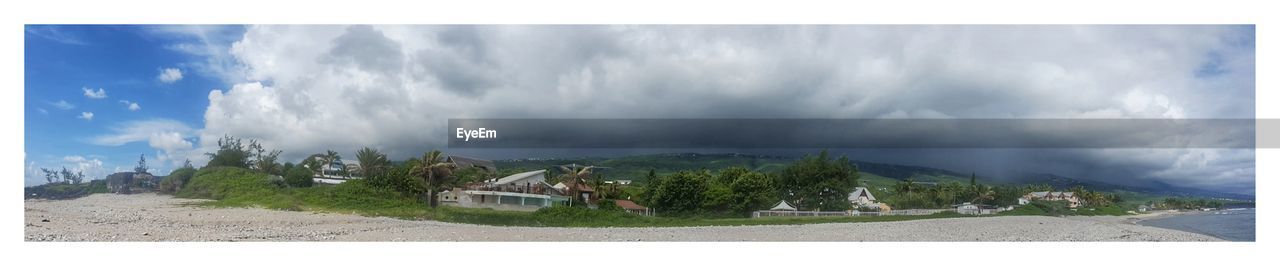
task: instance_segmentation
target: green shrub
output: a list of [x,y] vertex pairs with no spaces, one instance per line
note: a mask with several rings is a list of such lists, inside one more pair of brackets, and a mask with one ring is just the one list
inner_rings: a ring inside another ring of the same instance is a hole
[[269,182],[266,174],[242,168],[232,167],[207,167],[198,171],[183,188],[176,193],[177,197],[192,198],[199,198],[220,200],[234,198],[276,194],[277,188]]
[[645,217],[640,216],[624,212],[563,206],[556,206],[539,209],[532,214],[533,219],[541,225],[552,226],[582,226],[617,225],[633,225],[639,223],[643,223]]
[[288,186],[293,187],[311,187],[313,184],[312,174],[313,174],[310,170],[303,167],[291,167],[285,174],[284,181]]
[[1002,215],[1047,215],[1047,212],[1036,205],[1029,204],[1027,205],[1018,206],[1011,210],[999,213]]
[[93,180],[88,183],[88,194],[101,193],[109,193],[109,189],[105,180]]
[[649,204],[663,215],[678,216],[687,216],[697,213],[702,206],[705,198],[706,184],[705,180],[711,178],[707,172],[679,172],[671,175],[662,176],[657,180],[650,181],[652,185],[649,198]]
[[597,205],[598,210],[609,211],[624,211],[623,207],[618,206],[616,202],[612,200],[601,200]]
[[158,188],[158,192],[162,194],[174,194],[181,190],[184,185],[189,182],[191,178],[197,171],[193,168],[183,167],[185,168],[180,168],[173,171],[165,178],[161,182]]

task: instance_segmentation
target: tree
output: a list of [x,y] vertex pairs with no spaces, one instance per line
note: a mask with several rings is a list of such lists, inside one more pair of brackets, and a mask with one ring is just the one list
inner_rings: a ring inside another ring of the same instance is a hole
[[453,163],[446,162],[442,152],[438,150],[433,150],[424,154],[420,162],[410,170],[409,175],[419,177],[426,191],[427,201],[430,207],[437,207],[438,201],[435,195],[437,191],[444,189],[442,185],[452,177],[452,172],[458,167]]
[[993,204],[1001,206],[1011,206],[1016,205],[1020,202],[1017,200],[1027,193],[1022,191],[1024,190],[1014,186],[1002,185],[994,188],[994,195]]
[[906,180],[897,183],[894,187],[895,193],[900,194],[907,194],[917,192],[920,190],[920,185],[915,182],[913,178],[907,178]]
[[[225,136],[217,142],[219,148],[216,152],[204,154],[211,158],[206,167],[221,166],[227,166],[243,168],[250,168],[249,160],[253,152],[244,145],[241,139],[229,136]],[[255,145],[257,141],[251,140],[250,143],[251,146]]]
[[285,183],[292,187],[309,187],[313,185],[312,172],[308,169],[301,167],[293,167],[288,170],[284,174]]
[[325,155],[318,153],[309,156],[300,163],[300,165],[310,170],[313,174],[313,176],[320,176],[324,174],[323,169],[325,165],[324,160]]
[[777,193],[773,188],[774,186],[770,177],[761,173],[748,171],[746,172],[738,172],[737,176],[733,178],[729,185],[731,193],[731,198],[729,206],[729,210],[737,215],[747,216],[753,211],[768,208],[770,204],[774,203]]
[[796,204],[799,209],[849,210],[851,206],[847,199],[848,195],[858,183],[858,173],[846,157],[831,159],[825,150],[815,156],[807,155],[802,159],[784,168],[779,174],[777,180],[780,196]]
[[59,180],[59,178],[58,171],[44,168],[40,168],[40,170],[43,174],[47,181],[47,183],[54,183]]
[[649,191],[649,204],[660,213],[667,215],[685,215],[694,213],[703,207],[706,189],[706,184],[705,180],[709,178],[705,172],[691,172],[683,171],[674,174],[660,177],[649,183],[652,187]]
[[558,166],[562,173],[559,177],[567,187],[567,191],[570,196],[570,205],[580,196],[581,192],[579,188],[580,184],[584,184],[591,175],[594,168],[594,166],[577,167],[577,165],[563,166]]
[[145,156],[144,154],[140,154],[139,160],[137,165],[134,169],[136,174],[141,174],[148,173],[148,167],[146,163]]
[[385,154],[380,153],[378,150],[367,147],[364,148],[356,152],[356,157],[360,167],[360,175],[367,178],[372,176],[376,176],[380,175],[390,167],[390,163]]
[[982,204],[991,202],[995,198],[995,193],[991,187],[986,185],[975,185],[973,188],[973,198],[969,201],[975,204]]
[[336,152],[332,150],[327,150],[320,159],[323,165],[321,169],[322,172],[324,167],[332,167],[333,164],[341,159],[341,156]]
[[81,183],[83,181],[84,175],[81,171],[72,172],[65,167],[61,167],[63,168],[58,172],[60,174],[62,182],[66,183],[77,184]]
[[278,158],[282,151],[276,150],[266,151],[260,143],[255,142],[251,142],[249,148],[252,152],[252,158],[249,163],[254,170],[270,175],[282,174],[279,163],[277,162]]

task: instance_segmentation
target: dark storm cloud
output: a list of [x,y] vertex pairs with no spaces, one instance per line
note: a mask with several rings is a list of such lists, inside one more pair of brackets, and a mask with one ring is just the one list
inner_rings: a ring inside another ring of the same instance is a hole
[[[251,135],[283,149],[293,158],[328,149],[350,152],[363,146],[381,147],[400,159],[446,145],[447,118],[913,118],[949,119],[1108,118],[1252,118],[1254,109],[1253,26],[1220,25],[1057,26],[716,26],[252,26],[230,51],[244,73],[231,88],[212,94],[200,143],[205,147],[222,134]],[[1233,190],[1253,186],[1253,167],[1236,164],[1238,158],[1252,159],[1252,151],[1163,150],[1125,154],[1107,150],[1087,151],[1006,166],[1028,171],[1052,167],[1079,169],[1123,169],[1089,174],[1089,178],[1147,180]],[[980,165],[990,158],[959,156],[951,159]],[[276,130],[261,131],[263,124],[273,125]]]

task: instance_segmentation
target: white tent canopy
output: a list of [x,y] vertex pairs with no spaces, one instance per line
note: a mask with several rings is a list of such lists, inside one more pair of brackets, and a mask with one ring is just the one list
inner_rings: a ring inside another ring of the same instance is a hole
[[781,201],[776,205],[769,210],[773,211],[796,211],[797,209],[788,204],[785,200]]

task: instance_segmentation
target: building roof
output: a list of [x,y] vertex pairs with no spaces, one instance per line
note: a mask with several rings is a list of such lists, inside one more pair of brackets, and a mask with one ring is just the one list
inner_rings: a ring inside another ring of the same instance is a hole
[[495,163],[493,161],[481,159],[454,155],[450,155],[446,157],[446,161],[456,164],[459,168],[476,167],[481,168],[489,172],[496,172],[497,168]]
[[500,178],[495,180],[490,184],[496,185],[500,185],[514,183],[518,184],[529,183],[534,183],[541,182],[545,180],[544,174],[547,170],[534,170],[536,171],[531,171],[519,173]]
[[776,211],[780,210],[785,211],[796,211],[797,209],[788,204],[785,200],[781,201],[776,205],[770,209]]
[[649,208],[636,204],[635,202],[628,200],[615,200],[615,203],[620,207],[624,209],[631,210],[646,210]]
[[1037,192],[1031,192],[1027,195],[1032,198],[1038,198],[1059,197],[1074,197],[1074,192],[1064,192],[1042,191]]
[[[593,188],[585,184],[579,182],[575,184],[579,192],[594,192]],[[563,182],[559,182],[552,187],[554,187],[558,189],[565,190],[569,188],[568,184],[566,184]]]
[[860,197],[863,196],[867,197],[870,201],[875,201],[876,199],[870,192],[867,188],[863,187],[856,187],[854,191],[849,194],[848,200],[852,201],[856,200]]

